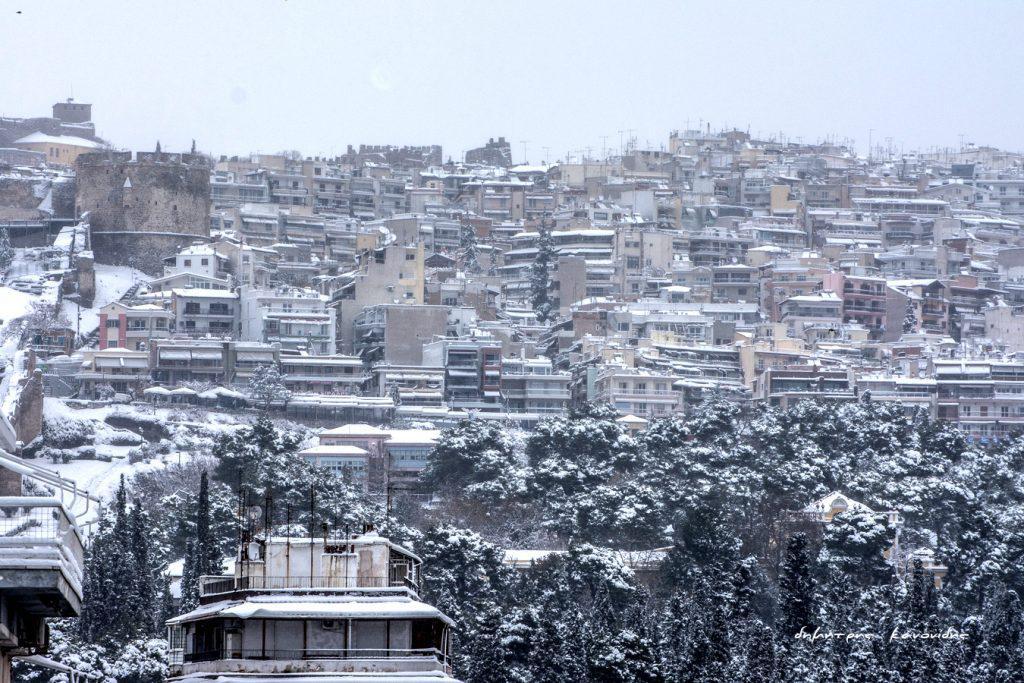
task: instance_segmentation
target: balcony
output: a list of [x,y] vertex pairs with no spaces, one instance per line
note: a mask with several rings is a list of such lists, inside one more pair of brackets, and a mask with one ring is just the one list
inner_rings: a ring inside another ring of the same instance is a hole
[[[247,660],[285,662],[299,662],[309,660],[318,660],[317,670],[321,669],[343,671],[351,670],[350,664],[334,669],[321,660],[363,660],[367,661],[385,659],[423,659],[425,665],[432,661],[448,667],[449,663],[442,651],[435,648],[403,649],[386,648],[382,649],[333,648],[327,649],[233,649],[221,648],[207,651],[189,652],[175,650],[170,653],[170,665],[176,665],[213,662],[224,660]],[[214,667],[220,670],[243,670],[244,666],[229,664],[223,667]],[[388,668],[359,667],[364,671],[388,671]],[[211,667],[202,667],[202,671],[208,671]]]
[[200,597],[214,596],[247,591],[290,591],[301,590],[324,591],[347,591],[369,589],[404,589],[414,592],[418,592],[418,585],[408,576],[406,564],[395,564],[390,569],[387,577],[379,576],[322,576],[296,575],[284,577],[278,576],[201,576],[199,582],[199,591]]
[[77,615],[81,607],[83,571],[83,542],[75,519],[58,500],[45,497],[0,497],[0,593],[11,596],[27,613],[48,617]]

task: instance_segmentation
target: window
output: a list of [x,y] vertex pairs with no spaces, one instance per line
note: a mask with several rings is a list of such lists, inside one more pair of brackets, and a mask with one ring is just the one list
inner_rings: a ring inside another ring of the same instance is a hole
[[106,322],[106,327],[109,329],[115,329],[119,328],[119,319],[108,319]]
[[204,266],[208,266],[209,264],[209,260],[208,258],[205,258],[201,259],[201,265]]

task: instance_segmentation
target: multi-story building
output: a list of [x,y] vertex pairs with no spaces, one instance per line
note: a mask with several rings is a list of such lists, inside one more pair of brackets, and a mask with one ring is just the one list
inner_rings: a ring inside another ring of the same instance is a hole
[[934,370],[938,394],[938,419],[956,422],[973,437],[986,440],[1003,438],[1020,429],[1024,421],[1024,363],[1016,361],[934,359]]
[[593,388],[591,400],[609,403],[621,412],[647,418],[661,417],[681,409],[681,393],[674,385],[681,378],[670,372],[656,372],[608,363],[601,366],[593,379]]
[[857,399],[856,385],[853,372],[848,368],[825,367],[818,365],[801,365],[797,366],[780,366],[767,368],[756,378],[753,389],[754,399],[782,409],[786,409],[803,400],[853,401]]
[[243,287],[240,292],[241,316],[241,338],[245,340],[279,344],[281,348],[308,352],[312,354],[323,355],[334,353],[335,348],[335,317],[327,309],[327,297],[312,290],[284,287],[273,289],[260,289]]
[[781,322],[788,327],[789,337],[802,337],[805,326],[822,325],[837,327],[842,323],[842,310],[843,302],[834,292],[824,291],[811,294],[790,297],[781,303]]
[[145,350],[152,340],[166,338],[170,336],[174,327],[174,313],[161,306],[153,303],[131,305],[118,301],[102,307],[99,313],[99,337],[98,344],[100,350],[117,348],[135,351]]
[[83,359],[80,371],[74,376],[80,385],[79,395],[86,397],[99,397],[103,387],[111,387],[116,393],[141,395],[142,391],[150,384],[149,352],[145,350],[135,350],[117,347],[109,347],[94,351],[89,350],[83,351]]
[[[822,289],[836,293],[842,303],[842,322],[861,324],[869,330],[873,339],[880,339],[887,325],[887,290],[885,278],[862,275],[851,275],[841,272],[832,272],[823,276]],[[892,322],[902,324],[902,317]]]
[[237,338],[240,332],[239,295],[229,290],[209,289],[173,289],[171,293],[171,311],[174,317],[174,334],[192,337],[222,337]]
[[495,338],[442,339],[423,345],[423,361],[424,365],[445,367],[444,392],[445,401],[451,408],[459,410],[472,410],[495,411],[500,410],[501,342]]
[[314,355],[282,354],[279,361],[282,382],[292,393],[313,394],[340,394],[355,395],[362,394],[371,376],[365,371],[361,358],[339,355]]
[[414,553],[370,531],[355,535],[332,528],[321,535],[296,538],[246,534],[240,542],[233,575],[200,577],[198,608],[168,621],[171,647],[169,681],[194,681],[224,678],[254,678],[286,681],[301,677],[337,681],[393,680],[414,681],[451,681],[451,619],[419,598],[421,561]]
[[546,358],[532,358],[511,357],[501,359],[500,391],[505,411],[511,413],[534,413],[543,414],[564,412],[568,407],[570,396],[569,384],[571,380],[570,373],[557,371],[553,369],[551,360]]

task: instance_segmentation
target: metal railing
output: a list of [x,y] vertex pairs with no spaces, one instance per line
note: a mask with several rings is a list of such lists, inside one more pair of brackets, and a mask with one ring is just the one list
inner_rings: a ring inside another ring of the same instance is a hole
[[170,655],[170,664],[186,664],[240,659],[253,660],[274,660],[278,661],[293,660],[354,659],[432,658],[442,663],[447,663],[447,658],[442,651],[435,648],[400,649],[386,648],[375,649],[355,648],[303,649],[235,649],[221,648],[194,652],[185,652],[181,650],[171,650]]
[[415,591],[419,590],[417,584],[406,575],[385,577],[375,576],[336,576],[324,577],[295,575],[286,577],[264,576],[246,576],[242,577],[224,576],[201,576],[199,583],[200,595],[207,596],[242,591],[319,589],[332,590],[386,588],[405,588]]
[[81,597],[84,560],[84,549],[81,535],[74,518],[59,500],[43,497],[10,497],[0,497],[0,570],[7,568],[46,568],[60,569],[78,594]]

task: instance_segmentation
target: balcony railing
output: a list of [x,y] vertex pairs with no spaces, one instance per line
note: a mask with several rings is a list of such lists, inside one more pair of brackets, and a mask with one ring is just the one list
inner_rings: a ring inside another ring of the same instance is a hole
[[419,590],[417,584],[401,571],[393,569],[388,577],[346,576],[314,577],[298,575],[285,577],[249,576],[242,577],[226,576],[200,576],[199,588],[201,596],[223,594],[237,591],[282,590],[345,590],[379,588],[405,588],[415,591]]
[[287,661],[319,659],[383,659],[406,658],[430,658],[447,665],[448,659],[442,651],[434,648],[396,649],[390,648],[372,649],[356,648],[302,649],[234,649],[222,648],[195,652],[185,652],[181,650],[171,650],[170,655],[170,665],[176,665],[237,659]]
[[80,599],[82,594],[83,564],[84,551],[81,535],[74,519],[59,500],[43,497],[0,497],[0,581],[5,570],[24,569],[59,570]]

